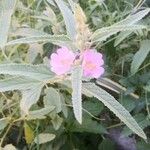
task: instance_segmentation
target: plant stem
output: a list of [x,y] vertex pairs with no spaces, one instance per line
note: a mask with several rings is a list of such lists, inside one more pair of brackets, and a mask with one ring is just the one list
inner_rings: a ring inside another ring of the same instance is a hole
[[124,125],[124,123],[120,123],[107,127],[107,129],[109,129],[117,127]]
[[149,104],[147,97],[147,91],[145,91],[145,95],[146,107],[147,112],[148,116],[149,120],[150,119],[150,115]]
[[13,124],[11,123],[10,123],[6,131],[1,139],[0,146],[1,148],[2,146],[2,145],[7,135]]

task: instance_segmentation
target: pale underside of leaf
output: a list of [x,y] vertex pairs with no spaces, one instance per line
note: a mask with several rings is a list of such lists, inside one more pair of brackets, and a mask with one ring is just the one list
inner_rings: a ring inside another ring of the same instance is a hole
[[67,30],[67,32],[70,37],[70,38],[74,39],[76,34],[75,24],[75,20],[73,14],[66,4],[65,3],[64,1],[60,0],[55,0],[55,1],[57,4],[63,16]]
[[45,95],[44,99],[44,103],[45,107],[50,106],[55,106],[56,111],[57,113],[61,112],[62,108],[62,106],[60,96],[58,91],[57,93],[57,90],[51,87],[50,87],[46,89],[45,90],[46,97]]
[[50,70],[50,68],[49,68],[44,65],[37,65],[21,64],[17,64],[14,63],[10,64],[0,64],[0,74],[5,74],[17,76],[22,76],[27,77],[41,81],[48,80],[50,80],[54,75]]
[[102,102],[106,106],[122,121],[134,132],[138,135],[144,139],[148,139],[147,138],[145,134],[141,128],[140,126],[139,128],[139,126],[135,120],[125,108],[117,101],[116,101],[114,97],[113,97],[108,93],[102,89],[95,85],[91,83],[84,83],[83,85],[83,89],[85,90]]
[[104,41],[111,36],[119,32],[124,31],[134,31],[139,29],[143,29],[147,27],[146,26],[140,25],[116,25],[118,26],[113,25],[109,27],[105,27],[98,30],[91,36],[93,37],[91,37],[93,42],[100,42]]
[[82,75],[83,71],[81,66],[75,66],[72,71],[71,79],[72,83],[72,99],[73,109],[75,117],[80,124],[82,123],[82,98],[81,94],[82,88]]
[[22,91],[22,98],[20,104],[20,105],[22,116],[27,115],[29,112],[30,107],[38,101],[41,93],[42,87],[43,89],[43,84],[39,83],[41,84],[38,84],[34,87],[31,89]]
[[144,87],[145,90],[149,92],[150,92],[150,85],[148,85]]
[[[123,92],[126,92],[127,90],[127,89],[118,83],[113,81],[114,80],[111,80],[107,78],[99,78],[101,79],[97,79],[96,82],[97,84],[102,86],[106,88],[119,94]],[[139,99],[139,96],[133,93],[130,93],[128,94],[137,99]]]
[[138,11],[133,14],[130,15],[123,20],[115,24],[116,25],[132,25],[136,23],[142,19],[144,17],[150,12],[150,8],[146,8],[142,10],[140,10]]
[[117,37],[114,44],[115,47],[118,45],[126,38],[130,35],[131,35],[133,31],[124,31],[120,33]]
[[7,46],[19,44],[27,44],[39,42],[48,42],[52,43],[56,45],[62,46],[71,45],[71,40],[67,37],[69,36],[63,35],[41,35],[37,36],[30,36],[14,40],[10,41],[4,45]]
[[48,36],[50,35],[45,32],[37,30],[33,28],[29,28],[25,27],[27,28],[24,27],[23,28],[19,28],[16,30],[11,32],[11,36],[22,36],[26,37],[35,36]]
[[55,106],[48,106],[46,107],[38,110],[30,111],[29,112],[27,116],[26,115],[26,120],[32,120],[41,119],[45,119],[46,118],[45,115],[46,115],[55,109]]
[[5,80],[0,80],[0,92],[3,92],[17,90],[25,90],[30,89],[36,85],[38,84],[36,83],[40,83],[40,81],[28,78],[22,77],[12,77],[14,78],[3,79]]
[[139,68],[142,64],[146,58],[150,51],[150,40],[145,40],[141,42],[141,46],[139,50],[140,51],[136,51],[138,52],[134,55],[133,60],[131,66],[131,73],[134,74],[138,71]]
[[16,0],[1,0],[0,3],[1,7],[0,5],[0,47],[3,48],[7,41],[9,29],[11,21],[11,17],[13,13],[15,8]]
[[1,118],[0,121],[0,131],[4,129],[6,127],[10,120],[10,118]]
[[46,133],[42,133],[38,135],[39,136],[35,138],[34,141],[35,143],[40,144],[46,143],[52,141],[55,137],[55,135],[54,134]]
[[146,28],[145,26],[141,25],[137,25],[135,24],[139,21],[146,15],[150,12],[150,9],[148,8],[145,9],[140,11],[139,11],[136,13],[128,16],[128,17],[121,21],[112,25],[113,26],[107,27],[106,27],[96,30],[93,34],[91,38],[92,41],[95,42],[100,42],[104,41],[111,36],[121,31],[133,31],[141,29]]

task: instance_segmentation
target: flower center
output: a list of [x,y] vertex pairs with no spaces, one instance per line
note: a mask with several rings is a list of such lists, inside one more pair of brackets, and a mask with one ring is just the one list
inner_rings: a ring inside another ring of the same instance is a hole
[[88,61],[87,63],[86,61],[85,68],[91,71],[95,69],[96,67],[97,66],[90,61]]
[[61,62],[63,65],[67,65],[71,62],[67,59],[68,60],[64,59],[66,60],[61,60]]

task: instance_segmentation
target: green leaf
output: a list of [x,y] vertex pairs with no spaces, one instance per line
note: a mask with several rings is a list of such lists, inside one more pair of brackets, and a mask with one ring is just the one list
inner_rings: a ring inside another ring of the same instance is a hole
[[99,146],[98,145],[98,150],[115,150],[116,148],[115,149],[115,144],[110,140],[106,139],[105,138]]
[[77,66],[73,67],[71,78],[72,84],[72,91],[73,89],[72,95],[72,99],[73,109],[75,117],[80,124],[82,123],[82,98],[81,94],[82,86],[82,77],[83,71],[81,66]]
[[72,125],[70,129],[72,133],[73,132],[85,132],[98,134],[103,133],[107,133],[106,129],[99,123],[96,121],[92,120],[92,118],[88,117],[84,117],[83,120],[82,124],[80,124],[76,121],[75,121],[70,125]]
[[7,126],[9,122],[9,118],[1,118],[0,121],[0,130],[2,130]]
[[20,38],[15,40],[9,41],[10,42],[6,43],[6,46],[14,45],[19,44],[27,44],[39,42],[48,42],[52,43],[56,45],[63,46],[67,45],[71,45],[71,40],[67,37],[69,36],[63,35],[40,35],[38,36],[30,36],[22,38]]
[[11,17],[13,13],[15,8],[16,0],[1,0],[0,3],[0,47],[3,48],[7,42],[8,34],[9,29],[11,21]]
[[53,73],[49,70],[51,69],[49,68],[44,65],[34,65],[22,64],[18,64],[12,63],[14,64],[0,64],[0,74],[5,74],[19,76],[29,77],[30,78],[42,81],[45,80],[49,80],[53,77]]
[[38,110],[30,111],[29,112],[29,113],[26,118],[28,120],[42,119],[45,119],[45,115],[46,115],[55,109],[55,106],[48,106],[46,107]]
[[35,44],[30,44],[30,46],[27,53],[27,61],[28,59],[29,63],[33,64],[31,63],[34,63],[39,53],[42,57],[43,53],[43,45],[42,45],[38,43],[33,43]]
[[149,150],[150,148],[150,143],[142,142],[143,141],[137,143],[137,150]]
[[51,121],[53,126],[55,130],[58,130],[60,128],[63,121],[63,119],[57,114],[53,115],[54,116],[50,115],[52,119]]
[[68,109],[65,102],[65,98],[61,93],[60,98],[61,96],[62,107],[62,111],[65,117],[67,118],[68,116]]
[[34,138],[34,132],[32,128],[25,122],[24,125],[24,129],[25,139],[27,144],[31,144],[33,142]]
[[128,126],[131,130],[144,139],[148,139],[147,138],[145,134],[141,128],[139,126],[135,120],[125,108],[117,101],[116,101],[114,97],[113,97],[108,93],[94,84],[90,83],[84,83],[83,86],[84,90],[86,90],[95,97],[99,100],[113,112],[116,116]]
[[48,36],[50,35],[45,32],[38,30],[37,30],[33,28],[20,28],[11,33],[12,36],[16,36],[29,37],[36,36],[34,37],[39,36]]
[[135,107],[135,99],[134,99],[129,96],[125,96],[121,98],[122,104],[130,113]]
[[103,109],[103,104],[98,101],[93,100],[96,98],[92,98],[92,101],[91,99],[89,100],[84,101],[83,104],[83,108],[89,112],[93,115],[97,116],[97,115],[101,114],[100,113]]
[[29,114],[29,110],[32,105],[36,103],[39,99],[41,91],[43,87],[43,84],[39,83],[41,84],[38,84],[32,88],[31,89],[22,91],[22,98],[20,103],[20,107],[23,114],[21,115],[28,114]]
[[53,0],[47,0],[48,3],[54,6],[56,6]]
[[99,29],[93,33],[92,37],[91,37],[93,42],[100,42],[104,41],[111,36],[121,31],[131,31],[129,32],[134,31],[140,29],[146,28],[145,26],[141,25],[130,25],[126,24],[128,25],[113,25],[109,27],[104,27],[100,29]]
[[42,12],[45,14],[42,16],[41,15],[41,19],[44,19],[48,21],[53,25],[51,26],[55,26],[57,23],[57,18],[55,12],[54,13],[53,8],[52,10],[50,6],[48,7],[46,7],[46,11]]
[[43,133],[39,134],[36,138],[35,136],[34,142],[37,144],[42,144],[52,141],[54,139],[55,139],[56,136],[54,134],[46,133]]
[[139,11],[136,13],[128,16],[128,17],[121,21],[112,25],[113,26],[107,27],[106,27],[96,30],[93,34],[91,38],[93,42],[100,42],[104,41],[111,36],[121,31],[134,31],[140,29],[146,28],[145,26],[141,25],[135,25],[135,23],[136,23],[140,20],[146,15],[150,12],[150,9],[148,8],[145,9],[140,11]]
[[141,11],[137,11],[136,13],[130,15],[123,20],[115,24],[118,25],[132,25],[136,23],[142,19],[144,17],[150,12],[150,8],[147,8],[143,9]]
[[62,111],[62,105],[59,93],[58,93],[56,89],[55,91],[55,89],[50,87],[50,88],[45,89],[45,92],[46,96],[44,98],[44,103],[45,107],[50,106],[55,106],[56,110],[57,114],[58,113]]
[[73,39],[75,38],[76,33],[75,22],[73,14],[66,4],[65,5],[64,1],[60,0],[55,0],[55,1],[57,4],[63,16],[66,26],[68,35]]
[[145,40],[141,42],[141,46],[139,50],[140,51],[136,51],[138,52],[134,55],[133,60],[131,66],[131,73],[134,74],[138,71],[139,68],[146,58],[150,51],[150,40]]
[[144,89],[149,92],[150,92],[150,84],[149,84],[145,86]]
[[126,38],[130,35],[131,35],[133,31],[124,31],[120,33],[116,38],[114,45],[116,47],[118,45]]
[[24,90],[29,89],[35,86],[36,85],[38,84],[36,83],[40,83],[40,81],[28,78],[22,77],[15,77],[11,78],[2,80],[0,80],[0,92],[10,91],[15,90]]

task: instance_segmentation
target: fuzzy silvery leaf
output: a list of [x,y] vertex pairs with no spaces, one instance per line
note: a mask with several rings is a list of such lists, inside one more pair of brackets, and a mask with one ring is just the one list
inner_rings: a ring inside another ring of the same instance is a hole
[[150,9],[148,8],[145,9],[140,11],[134,14],[130,15],[123,20],[108,27],[104,27],[95,31],[92,36],[91,38],[93,42],[100,42],[104,41],[111,36],[121,31],[134,31],[140,29],[146,28],[146,26],[141,25],[137,25],[135,24],[139,21],[146,15],[150,12]]
[[51,87],[50,87],[46,89],[45,88],[45,93],[46,95],[44,97],[44,103],[45,107],[50,106],[55,106],[56,112],[58,113],[62,111],[62,105],[59,93],[58,91]]
[[139,68],[142,64],[146,58],[150,51],[150,40],[145,40],[141,42],[141,46],[139,50],[140,51],[137,51],[133,58],[133,59],[131,66],[131,73],[134,74],[138,71]]
[[41,144],[49,142],[53,140],[53,138],[54,140],[56,136],[54,134],[46,133],[40,133],[39,136],[38,134],[36,138],[35,136],[34,142],[37,144]]
[[25,90],[30,89],[35,86],[39,83],[40,83],[40,81],[29,78],[21,77],[11,77],[13,78],[3,79],[5,80],[0,80],[0,92],[3,92],[17,90]]
[[22,64],[17,64],[14,63],[10,64],[0,64],[0,74],[6,74],[16,76],[22,76],[27,77],[41,81],[48,80],[49,80],[54,77],[54,75],[47,66],[40,64],[42,65],[38,65]]
[[0,47],[3,48],[7,42],[8,34],[10,26],[11,21],[11,17],[13,13],[15,8],[16,0],[1,0],[0,3]]
[[7,46],[19,44],[27,44],[39,42],[48,42],[52,43],[56,45],[63,46],[67,45],[71,45],[71,40],[67,37],[69,36],[63,35],[41,35],[37,36],[31,35],[33,36],[29,36],[27,37],[21,38],[14,40],[10,41],[4,45]]
[[99,100],[107,107],[122,121],[134,132],[138,135],[144,139],[148,139],[147,138],[145,134],[141,128],[137,123],[135,120],[130,114],[119,102],[115,100],[116,99],[104,90],[100,88],[94,84],[90,83],[84,83],[83,86],[84,90],[85,90],[91,94]]
[[55,1],[57,4],[63,16],[67,30],[67,32],[70,37],[70,38],[74,39],[76,34],[75,24],[75,20],[73,14],[66,4],[65,3],[64,1],[60,0],[55,0]]
[[39,83],[41,84],[38,84],[32,88],[27,90],[22,91],[22,98],[20,104],[20,106],[21,112],[23,116],[30,113],[29,112],[30,107],[38,101],[41,93],[42,87],[43,89],[43,84]]
[[73,109],[75,117],[80,124],[82,123],[82,97],[81,93],[82,89],[82,78],[83,70],[81,66],[74,66],[72,70],[71,80],[72,84],[72,99]]
[[46,107],[38,110],[30,111],[29,112],[29,113],[26,118],[26,120],[32,120],[41,119],[45,119],[45,115],[46,115],[55,109],[55,106],[48,106]]

